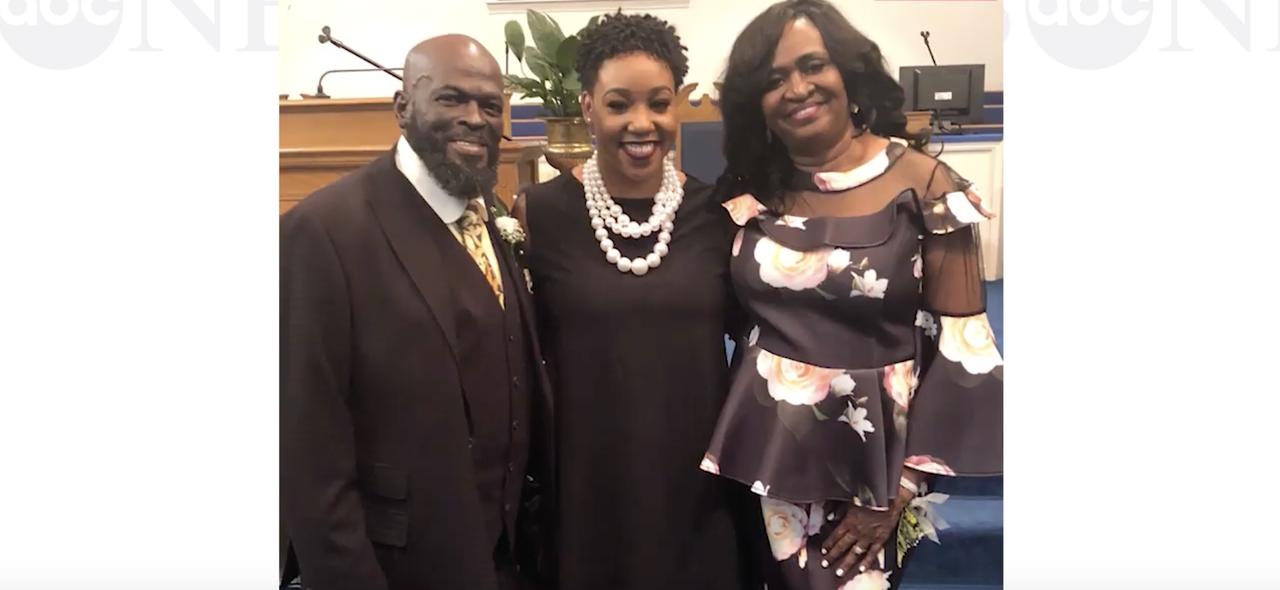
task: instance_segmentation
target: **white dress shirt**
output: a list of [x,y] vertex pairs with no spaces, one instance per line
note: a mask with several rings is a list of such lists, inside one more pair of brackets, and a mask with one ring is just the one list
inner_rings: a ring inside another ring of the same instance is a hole
[[[430,174],[421,159],[402,135],[396,146],[395,161],[397,168],[409,181],[430,207],[450,229],[460,244],[464,244],[458,222],[466,210],[467,202],[446,192]],[[490,240],[489,232],[482,233],[482,244],[490,264],[494,270],[498,281],[502,283],[502,276],[494,248]],[[481,210],[485,209],[481,198],[477,197],[474,201],[481,201]]]

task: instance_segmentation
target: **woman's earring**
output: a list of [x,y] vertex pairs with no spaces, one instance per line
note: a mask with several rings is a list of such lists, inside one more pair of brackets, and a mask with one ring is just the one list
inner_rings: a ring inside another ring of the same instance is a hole
[[874,119],[874,110],[870,112],[868,116],[859,116],[860,108],[857,103],[851,101],[850,106],[851,117],[856,128],[860,130],[860,131],[868,128]]

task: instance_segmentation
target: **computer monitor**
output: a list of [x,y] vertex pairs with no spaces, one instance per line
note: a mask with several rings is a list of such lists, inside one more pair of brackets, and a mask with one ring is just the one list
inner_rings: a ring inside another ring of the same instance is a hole
[[933,123],[935,132],[953,132],[952,125],[979,124],[983,122],[985,71],[984,65],[964,65],[924,66],[906,66],[900,68],[899,81],[905,92],[904,111],[930,111],[934,112]]

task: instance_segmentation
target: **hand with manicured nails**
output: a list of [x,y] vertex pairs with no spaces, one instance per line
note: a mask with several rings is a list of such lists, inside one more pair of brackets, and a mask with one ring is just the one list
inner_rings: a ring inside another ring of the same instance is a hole
[[834,567],[837,577],[842,577],[852,571],[856,573],[884,566],[877,563],[877,557],[888,542],[899,521],[902,512],[916,495],[905,487],[900,487],[898,495],[888,510],[874,510],[849,504],[842,520],[823,543],[822,548],[823,558],[821,563],[824,568]]

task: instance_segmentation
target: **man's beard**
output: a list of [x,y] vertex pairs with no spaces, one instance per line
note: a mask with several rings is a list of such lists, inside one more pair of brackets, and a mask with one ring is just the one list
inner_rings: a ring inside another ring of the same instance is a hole
[[[460,199],[468,199],[492,193],[497,183],[498,139],[496,131],[490,128],[480,132],[449,132],[457,126],[450,120],[440,120],[426,123],[418,117],[411,117],[404,130],[406,140],[418,155],[435,181],[448,193]],[[471,166],[449,160],[448,141],[463,139],[487,145],[486,166]]]

